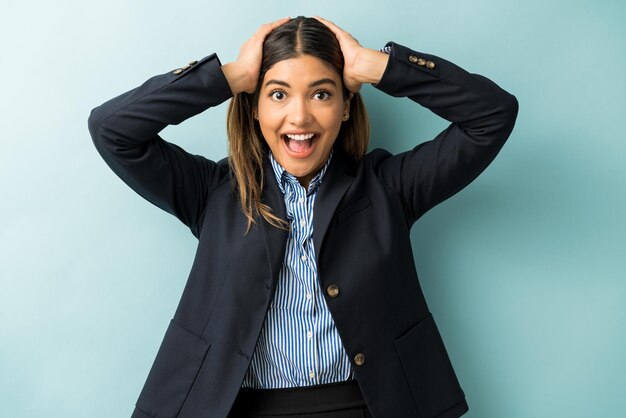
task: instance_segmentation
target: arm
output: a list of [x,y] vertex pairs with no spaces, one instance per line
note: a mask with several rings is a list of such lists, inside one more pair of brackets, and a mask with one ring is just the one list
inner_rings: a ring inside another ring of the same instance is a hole
[[254,92],[258,79],[264,39],[276,27],[286,22],[290,18],[283,18],[261,26],[252,37],[242,45],[238,59],[234,62],[222,66],[215,54],[176,70],[153,77],[140,86],[108,101],[92,111],[88,121],[89,130],[96,148],[106,162],[117,175],[135,191],[152,203],[177,217],[191,229],[195,236],[199,235],[204,207],[207,199],[216,187],[229,179],[228,169],[203,157],[190,154],[179,147],[162,139],[158,133],[168,125],[177,124],[213,106],[220,104],[234,94],[245,91]]
[[351,35],[325,19],[317,18],[333,31],[340,43],[345,63],[343,77],[347,87],[354,92],[359,90],[362,83],[373,83],[377,88],[395,97],[407,97],[453,123],[433,140],[418,145],[410,151],[383,159],[378,168],[379,176],[399,194],[404,206],[409,226],[431,208],[459,191],[477,177],[495,157],[512,131],[518,111],[518,103],[514,97],[483,76],[472,74],[451,63],[436,56],[420,53],[394,43],[388,43],[389,57],[384,53],[362,47]]
[[406,209],[407,221],[411,224],[432,207],[453,195],[470,183],[485,169],[496,156],[512,131],[518,111],[518,103],[514,97],[483,76],[472,74],[439,57],[414,51],[394,43],[389,43],[390,57],[383,76],[375,87],[395,97],[408,97],[452,123],[433,140],[418,145],[410,151],[388,158],[380,165],[379,172],[383,179],[400,194]]
[[89,131],[98,152],[114,172],[135,191],[152,203],[177,217],[197,235],[204,204],[209,193],[222,181],[217,164],[202,157],[188,153],[176,145],[164,140],[157,134],[168,125],[177,124],[213,106],[220,104],[232,95],[228,83],[221,70],[218,58],[214,53],[180,71],[173,71],[152,77],[140,86],[114,98],[93,109],[88,120]]

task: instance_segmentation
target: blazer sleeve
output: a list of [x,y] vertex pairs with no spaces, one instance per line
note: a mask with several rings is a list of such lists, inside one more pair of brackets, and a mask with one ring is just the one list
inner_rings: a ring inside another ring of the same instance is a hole
[[207,197],[225,178],[218,164],[201,156],[191,154],[160,137],[158,133],[168,125],[175,125],[211,107],[219,104],[233,95],[221,68],[221,64],[217,56],[213,54],[179,69],[152,77],[138,87],[120,95],[93,109],[88,119],[88,127],[95,147],[109,167],[128,185],[147,200],[178,218],[198,237],[202,215]]
[[378,167],[381,178],[401,196],[409,225],[413,223],[431,208],[458,192],[476,178],[496,156],[512,131],[518,112],[518,103],[516,98],[485,77],[467,72],[454,64],[436,56],[415,51],[390,41],[385,48],[391,54],[383,76],[375,87],[395,97],[407,97],[452,123],[432,140],[419,144],[411,150],[385,159]]

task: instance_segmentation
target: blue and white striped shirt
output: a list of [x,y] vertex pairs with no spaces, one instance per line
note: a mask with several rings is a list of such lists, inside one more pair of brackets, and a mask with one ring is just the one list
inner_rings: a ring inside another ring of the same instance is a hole
[[260,389],[266,389],[307,386],[344,381],[354,377],[350,361],[343,346],[319,284],[313,241],[313,211],[316,194],[332,157],[333,152],[322,169],[309,183],[308,191],[303,188],[295,177],[285,171],[270,153],[269,158],[285,202],[290,226],[285,256],[272,302],[268,310],[263,327],[242,386]]

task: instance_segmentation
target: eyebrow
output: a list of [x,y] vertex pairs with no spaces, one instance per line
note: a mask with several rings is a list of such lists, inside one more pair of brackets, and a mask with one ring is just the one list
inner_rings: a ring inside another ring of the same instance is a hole
[[[336,87],[336,82],[333,80],[329,78],[324,78],[313,82],[308,85],[308,87],[315,87],[324,84],[331,84]],[[287,82],[280,80],[271,79],[265,83],[265,87],[266,87],[271,84],[275,84],[283,86],[289,88],[291,87]]]

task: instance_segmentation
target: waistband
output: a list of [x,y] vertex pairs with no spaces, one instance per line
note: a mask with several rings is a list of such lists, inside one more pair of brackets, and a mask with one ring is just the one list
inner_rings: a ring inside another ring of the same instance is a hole
[[241,388],[232,410],[241,413],[274,414],[307,413],[325,412],[343,409],[367,407],[357,382],[355,379],[341,382],[311,386],[275,389],[263,389]]

